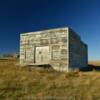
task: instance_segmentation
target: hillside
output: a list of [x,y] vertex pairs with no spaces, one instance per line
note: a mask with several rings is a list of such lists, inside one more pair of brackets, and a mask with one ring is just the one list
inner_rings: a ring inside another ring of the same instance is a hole
[[100,100],[100,72],[95,71],[89,72],[83,72],[69,73],[57,72],[50,68],[51,69],[47,69],[38,67],[31,67],[33,68],[26,67],[22,67],[18,65],[18,60],[2,60],[4,59],[0,60],[0,100]]

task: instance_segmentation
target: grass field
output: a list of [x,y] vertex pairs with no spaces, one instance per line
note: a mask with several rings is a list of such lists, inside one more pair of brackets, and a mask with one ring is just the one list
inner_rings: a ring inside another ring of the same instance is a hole
[[10,59],[11,60],[6,60],[2,59],[1,61],[0,59],[0,100],[100,100],[100,72],[94,70],[90,72],[81,72],[67,73],[57,72],[50,68],[50,69],[41,68],[37,67],[30,68],[28,67],[22,67],[18,65],[18,61]]

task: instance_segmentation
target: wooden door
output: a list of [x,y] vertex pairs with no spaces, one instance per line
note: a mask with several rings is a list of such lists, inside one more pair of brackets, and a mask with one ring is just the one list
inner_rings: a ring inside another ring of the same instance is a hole
[[50,56],[49,50],[49,46],[46,46],[42,47],[36,47],[36,63],[39,64],[49,64]]

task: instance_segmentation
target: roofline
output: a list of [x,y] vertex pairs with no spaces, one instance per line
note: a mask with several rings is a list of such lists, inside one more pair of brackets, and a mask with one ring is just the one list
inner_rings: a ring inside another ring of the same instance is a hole
[[72,30],[74,33],[75,34],[79,37],[80,41],[87,47],[89,46],[84,42],[79,34],[70,27],[69,26],[69,30]]
[[64,26],[64,27],[50,28],[37,31],[26,32],[24,33],[25,32],[19,34],[21,35],[34,33],[39,33],[49,31],[55,30],[64,29],[72,30],[74,33],[75,34],[79,37],[80,40],[84,45],[89,46],[87,44],[83,42],[79,34],[72,29],[72,28],[68,26]]
[[32,33],[36,33],[48,31],[52,30],[50,31],[54,30],[65,29],[69,28],[68,29],[71,27],[64,26],[64,27],[51,28],[50,28],[37,31],[26,32],[22,32],[19,34],[27,34]]

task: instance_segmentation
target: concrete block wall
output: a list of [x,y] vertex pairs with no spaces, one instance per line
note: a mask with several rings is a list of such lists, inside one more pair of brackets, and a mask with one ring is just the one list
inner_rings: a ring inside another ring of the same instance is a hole
[[87,45],[81,41],[80,35],[79,37],[73,30],[68,27],[63,27],[65,28],[59,28],[53,29],[42,31],[34,32],[24,33],[20,35],[20,64],[23,65],[38,65],[49,64],[56,70],[63,71],[67,71],[67,72],[75,69],[75,70],[80,67],[86,67],[87,65],[88,56],[87,51]]
[[[36,65],[40,64],[38,65],[45,64],[50,64],[54,69],[62,71],[60,70],[67,70],[68,68],[68,39],[67,41],[68,37],[68,28],[56,28],[58,29],[53,29],[42,31],[26,33],[20,35],[20,64],[22,65],[26,64],[27,65],[33,65],[38,64]],[[47,47],[50,49],[49,50],[46,54],[46,50],[45,53],[41,54],[37,53],[39,52],[38,50],[42,51],[43,52],[42,48]],[[46,60],[46,55],[48,55],[49,61],[46,62],[47,58]],[[40,60],[41,58],[41,62]]]

